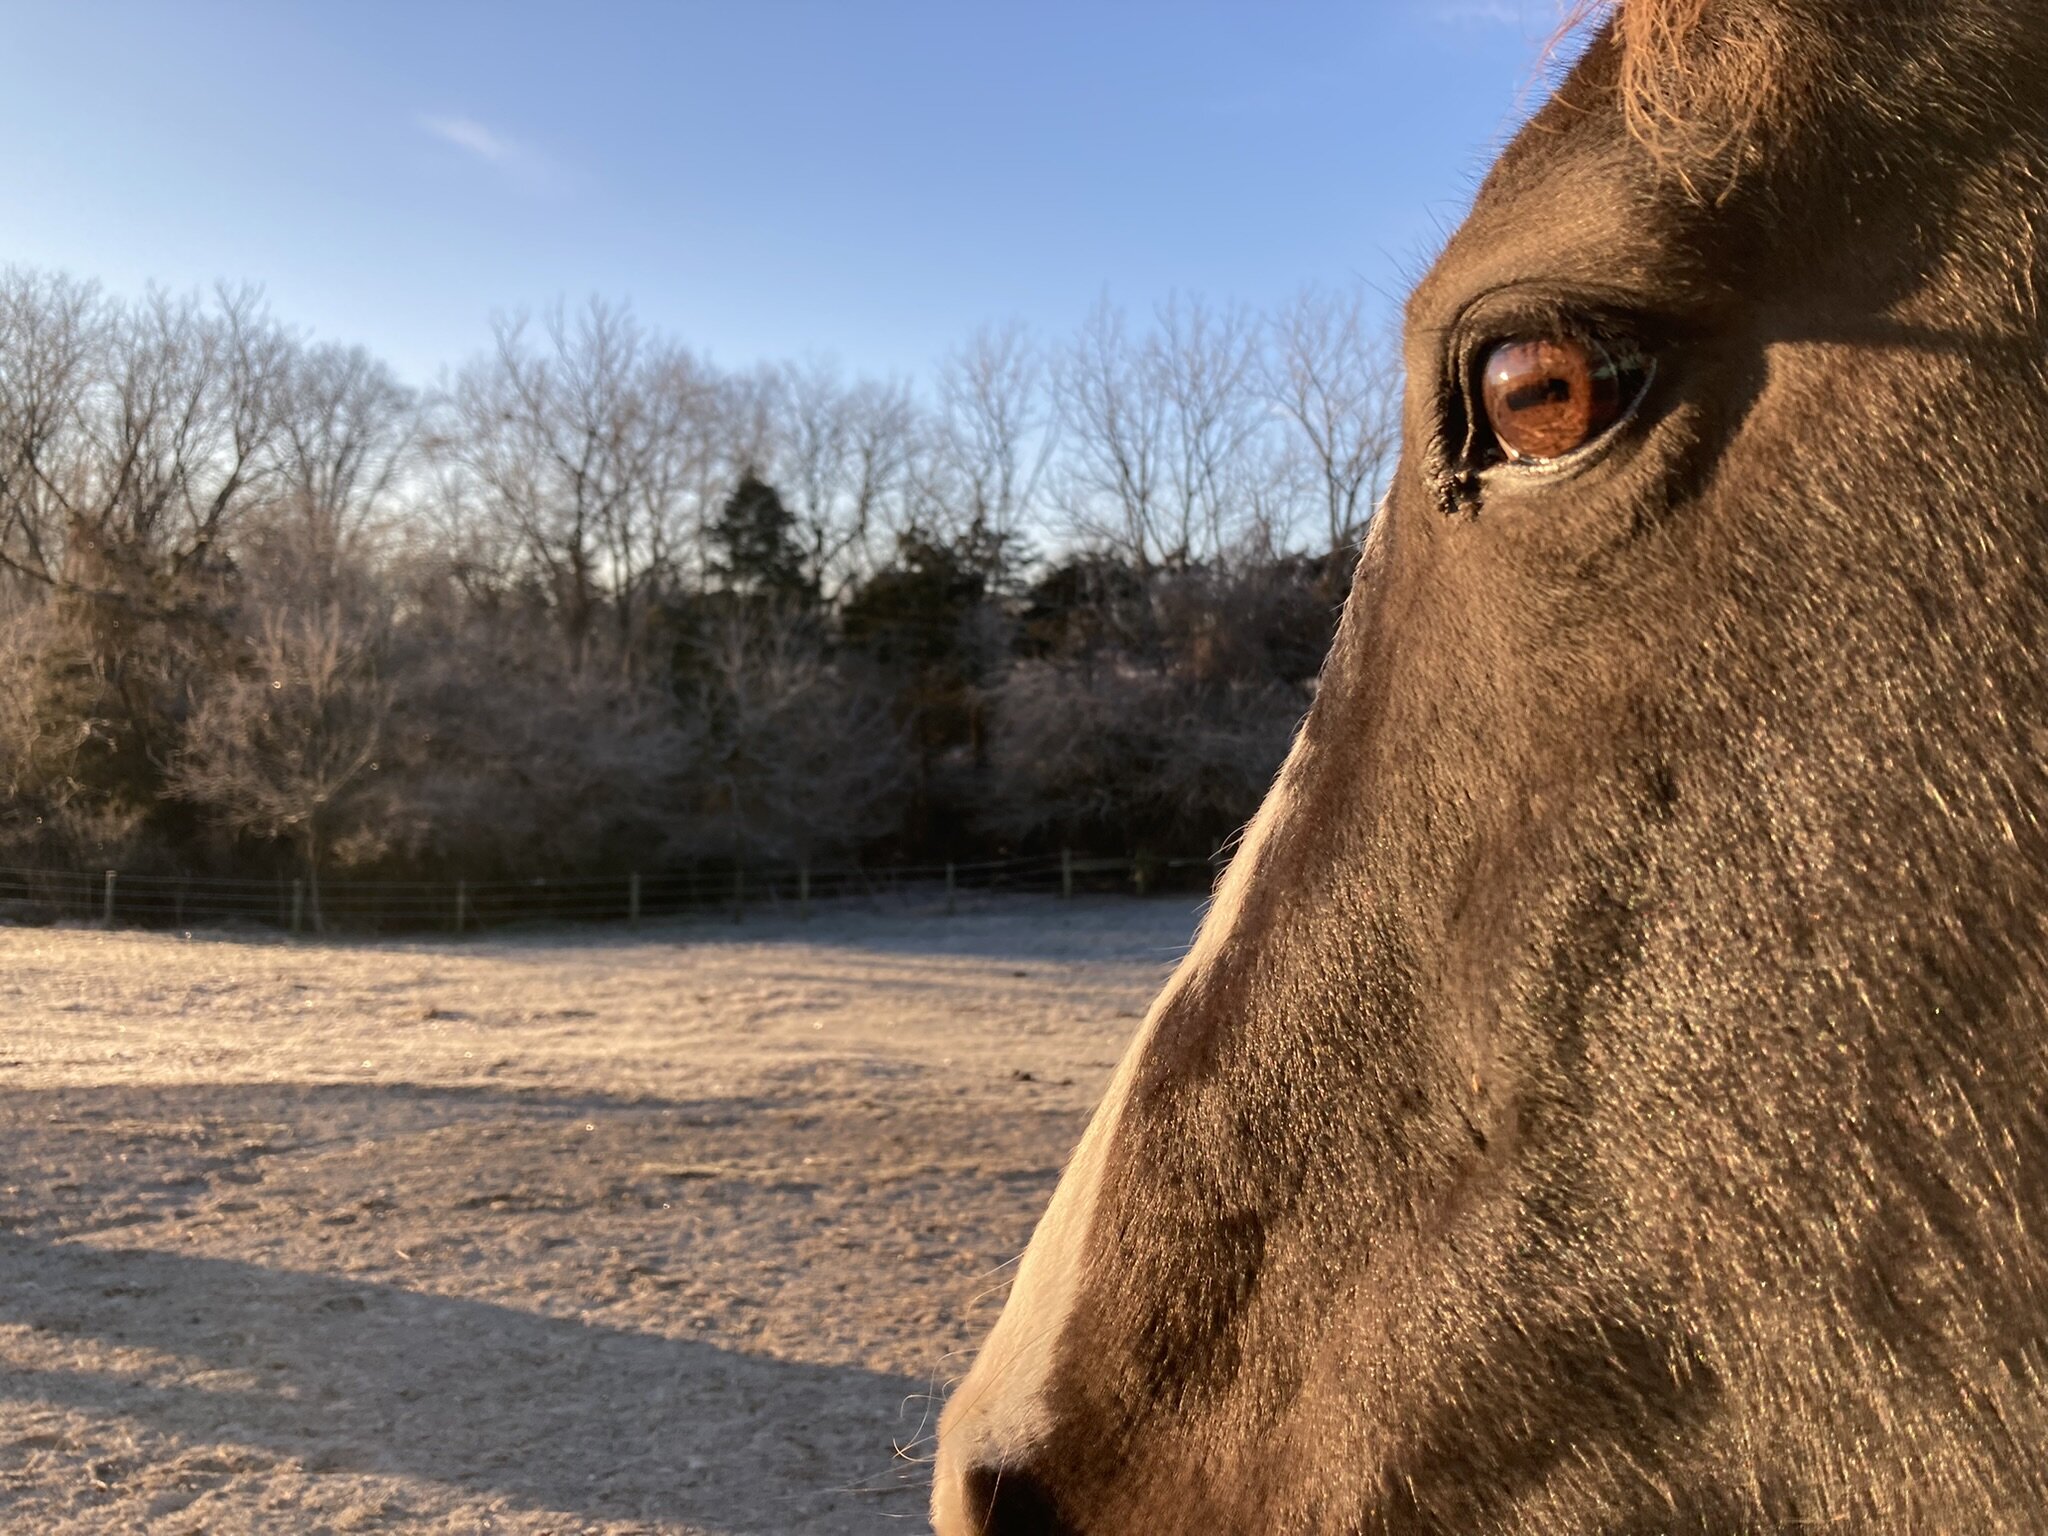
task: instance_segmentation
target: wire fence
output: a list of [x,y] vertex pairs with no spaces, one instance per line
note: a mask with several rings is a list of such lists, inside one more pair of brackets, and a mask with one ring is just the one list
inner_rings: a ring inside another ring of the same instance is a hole
[[807,917],[815,903],[923,896],[951,910],[965,893],[1133,893],[1208,884],[1215,858],[1086,857],[1064,852],[1020,858],[906,866],[735,865],[604,875],[482,880],[394,880],[218,878],[193,875],[0,867],[0,921],[84,921],[150,927],[243,923],[292,932],[471,931],[517,923],[590,921],[636,924],[644,920],[725,911],[739,919],[751,912]]

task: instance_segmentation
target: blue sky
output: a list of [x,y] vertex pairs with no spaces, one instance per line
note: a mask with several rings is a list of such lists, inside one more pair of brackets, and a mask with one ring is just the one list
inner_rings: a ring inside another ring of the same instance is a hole
[[365,343],[417,383],[483,345],[493,312],[602,293],[729,367],[772,358],[831,357],[853,372],[916,375],[981,323],[1015,318],[1050,336],[1075,325],[1100,294],[1140,310],[1175,290],[1264,304],[1308,283],[1366,282],[1392,306],[1460,214],[1485,163],[1540,90],[1539,53],[1559,11],[1555,0],[1241,0],[1236,5],[1095,0],[678,0],[674,3],[133,3],[6,4],[10,80],[0,96],[0,259],[95,276],[117,292],[247,281],[263,286],[279,316],[327,339]]

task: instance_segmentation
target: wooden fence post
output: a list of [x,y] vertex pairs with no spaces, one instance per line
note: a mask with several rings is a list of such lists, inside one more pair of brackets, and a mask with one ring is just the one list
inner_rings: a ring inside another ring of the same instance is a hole
[[112,927],[114,920],[116,883],[118,878],[117,870],[109,869],[104,872],[103,910],[103,922],[105,926]]
[[636,930],[640,927],[642,904],[642,882],[640,873],[636,871],[629,876],[629,925]]
[[454,931],[459,935],[464,931],[468,900],[466,879],[456,881],[456,891],[454,909]]
[[1061,895],[1063,899],[1071,899],[1073,895],[1073,856],[1070,848],[1063,847],[1061,851]]
[[290,891],[290,906],[289,931],[295,936],[302,932],[304,919],[304,902],[305,892],[303,879],[292,879]]
[[798,878],[799,910],[801,920],[808,922],[810,918],[810,869],[807,860],[799,864]]

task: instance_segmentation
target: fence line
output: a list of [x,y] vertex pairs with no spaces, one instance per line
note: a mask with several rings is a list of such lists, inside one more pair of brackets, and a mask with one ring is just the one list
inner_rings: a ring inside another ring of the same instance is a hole
[[1071,898],[1079,891],[1144,893],[1163,884],[1206,887],[1214,858],[1083,857],[1064,851],[1029,857],[896,866],[715,865],[691,869],[502,879],[384,880],[321,879],[316,889],[300,877],[268,878],[0,867],[0,919],[72,920],[157,927],[240,921],[296,933],[322,928],[349,931],[466,931],[522,921],[607,921],[635,924],[647,918],[726,911],[737,921],[753,910],[809,916],[813,902],[930,894],[952,912],[961,893],[998,891],[1052,893]]

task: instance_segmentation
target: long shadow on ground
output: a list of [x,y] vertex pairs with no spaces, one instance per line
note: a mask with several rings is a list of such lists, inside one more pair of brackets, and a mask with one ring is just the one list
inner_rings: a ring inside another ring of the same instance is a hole
[[[519,1309],[229,1261],[0,1236],[0,1321],[55,1338],[0,1374],[0,1396],[117,1417],[192,1444],[228,1442],[275,1452],[317,1472],[405,1474],[547,1510],[607,1519],[679,1522],[747,1533],[900,1530],[913,1524],[924,1495],[914,1474],[891,1466],[891,1433],[901,1404],[925,1384],[864,1369],[790,1364],[687,1341],[536,1315]],[[42,1358],[88,1362],[85,1368],[36,1368]],[[173,1355],[176,1362],[148,1361],[137,1350]]]

